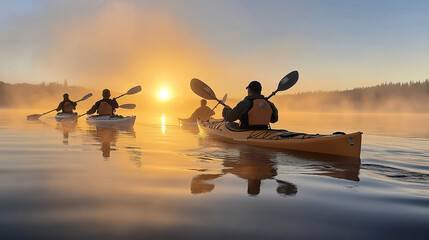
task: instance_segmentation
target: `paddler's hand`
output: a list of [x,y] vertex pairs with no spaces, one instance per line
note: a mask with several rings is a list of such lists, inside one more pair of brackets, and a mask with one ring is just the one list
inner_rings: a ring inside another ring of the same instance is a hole
[[232,109],[228,106],[225,106],[223,109],[222,114],[223,118],[227,118],[226,117],[231,110]]

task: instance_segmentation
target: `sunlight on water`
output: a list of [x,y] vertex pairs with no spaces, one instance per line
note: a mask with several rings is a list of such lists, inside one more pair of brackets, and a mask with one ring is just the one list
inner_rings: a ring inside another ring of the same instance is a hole
[[162,134],[165,134],[166,125],[165,127],[166,118],[165,115],[162,115],[161,119],[162,125]]
[[[75,123],[65,124],[58,122],[50,115],[33,122],[25,120],[26,111],[1,111],[0,118],[0,222],[8,235],[18,239],[26,232],[33,232],[41,238],[68,236],[72,238],[103,238],[106,234],[115,239],[158,238],[174,238],[178,235],[192,239],[199,239],[208,232],[213,240],[240,231],[245,238],[252,239],[262,235],[271,238],[302,236],[306,238],[318,238],[320,231],[327,238],[339,237],[361,239],[376,235],[380,229],[386,229],[382,236],[391,239],[406,239],[409,232],[422,232],[426,227],[429,199],[429,158],[428,139],[422,134],[415,138],[421,119],[408,117],[408,124],[403,122],[390,129],[386,125],[380,132],[380,116],[353,119],[356,115],[305,114],[286,118],[275,126],[292,130],[314,132],[352,131],[360,129],[367,129],[363,136],[362,159],[354,160],[314,154],[293,153],[263,148],[219,142],[201,134],[196,127],[179,127],[174,115],[138,115],[135,125],[130,129],[103,128],[87,125],[84,118]],[[370,224],[374,230],[360,231]],[[409,126],[402,130],[399,126]]]

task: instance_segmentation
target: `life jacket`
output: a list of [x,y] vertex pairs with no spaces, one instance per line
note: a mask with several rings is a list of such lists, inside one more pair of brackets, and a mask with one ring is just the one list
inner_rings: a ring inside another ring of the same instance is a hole
[[268,101],[264,99],[254,99],[252,108],[248,111],[248,122],[249,126],[255,126],[260,125],[258,126],[265,125],[269,125],[273,111]]
[[97,111],[99,115],[113,115],[113,108],[109,103],[105,101],[101,101],[99,107]]
[[63,107],[62,112],[65,113],[72,113],[74,108],[74,104],[73,106],[72,102],[69,101],[65,101],[63,105]]

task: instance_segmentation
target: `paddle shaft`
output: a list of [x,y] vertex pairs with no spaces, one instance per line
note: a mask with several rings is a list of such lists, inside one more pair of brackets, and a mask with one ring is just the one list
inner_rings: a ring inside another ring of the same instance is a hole
[[126,95],[128,94],[126,93],[123,94],[115,98],[116,99],[117,99]]
[[225,107],[230,107],[221,101],[216,99],[218,102],[212,110],[213,110],[220,104],[224,106]]
[[273,92],[269,95],[269,96],[265,98],[267,100],[273,96],[279,91],[277,90]]
[[52,110],[51,110],[40,115],[41,116],[42,116],[51,112],[55,111],[56,109],[56,108]]
[[229,105],[227,105],[220,100],[216,98],[216,99],[218,102],[218,104],[220,104],[226,107]]
[[87,113],[83,113],[85,114],[82,114],[76,117],[75,119],[77,119],[85,115],[87,115]]
[[212,109],[213,112],[219,104],[219,101]]

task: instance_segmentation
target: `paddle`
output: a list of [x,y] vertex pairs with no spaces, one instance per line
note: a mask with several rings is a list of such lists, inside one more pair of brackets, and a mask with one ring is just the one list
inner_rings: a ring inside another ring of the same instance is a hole
[[134,109],[136,106],[136,104],[123,104],[119,106],[119,108],[128,109]]
[[[36,120],[40,118],[42,116],[51,112],[55,111],[57,109],[52,109],[54,110],[51,110],[42,114],[35,114],[29,115],[27,116],[27,120]],[[92,96],[92,93],[90,93],[86,95],[80,99],[81,100],[76,101],[76,103],[82,101],[83,101],[87,99]]]
[[[116,99],[117,99],[126,95],[132,95],[137,93],[141,91],[141,86],[136,86],[130,89],[125,93],[115,98]],[[86,113],[76,116],[69,116],[63,119],[61,122],[65,122],[74,121],[83,116],[87,114],[88,113]],[[136,105],[134,104],[122,104],[124,105],[120,105],[119,108],[130,109],[134,109]]]
[[115,98],[117,99],[126,95],[132,95],[137,93],[141,91],[141,86],[136,86],[132,88],[127,91],[127,93],[125,93]]
[[193,78],[190,83],[191,88],[194,93],[203,98],[209,100],[214,100],[218,101],[218,103],[224,105],[222,106],[228,107],[223,102],[218,99],[212,89],[206,84],[200,80],[195,78]]
[[[221,101],[221,102],[225,103],[227,99],[227,94],[225,94]],[[219,101],[212,110],[213,112],[219,104]]]
[[272,92],[273,93],[266,98],[265,99],[267,100],[273,96],[278,92],[280,91],[284,91],[290,88],[295,85],[298,80],[299,76],[298,71],[292,71],[284,77],[282,78],[278,85],[278,87],[276,91]]

